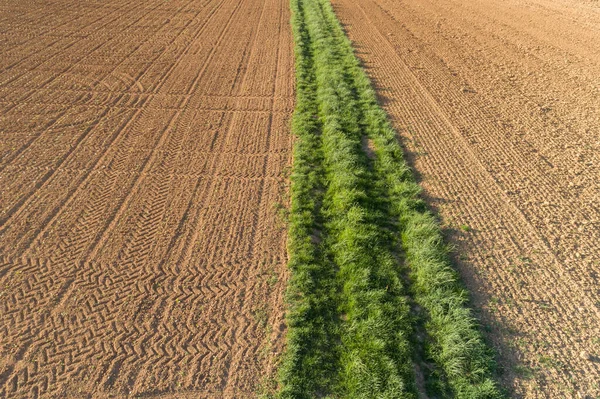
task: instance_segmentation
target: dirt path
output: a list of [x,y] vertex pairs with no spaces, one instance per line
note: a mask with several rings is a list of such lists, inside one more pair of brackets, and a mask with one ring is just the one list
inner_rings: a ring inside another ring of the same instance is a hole
[[260,389],[261,381],[273,374],[274,359],[282,344],[282,299],[286,276],[285,234],[274,205],[282,200],[291,153],[289,122],[293,106],[293,56],[288,4],[280,0],[73,1],[25,2],[9,0],[0,5],[0,232],[0,397],[188,397],[249,397]]
[[334,0],[334,6],[379,92],[381,100],[400,133],[431,204],[438,210],[453,242],[459,246],[458,266],[489,329],[488,335],[499,352],[503,383],[517,397],[595,397],[600,394],[600,99],[600,9],[595,1],[532,0],[491,1],[437,0]]

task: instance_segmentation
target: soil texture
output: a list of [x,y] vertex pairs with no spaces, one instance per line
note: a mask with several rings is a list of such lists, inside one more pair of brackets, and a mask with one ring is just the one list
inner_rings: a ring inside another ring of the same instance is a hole
[[0,4],[0,362],[0,398],[68,397],[227,398],[255,396],[272,377],[283,342],[283,295],[286,279],[286,233],[276,205],[284,202],[292,142],[289,126],[294,103],[293,53],[288,2],[279,0],[67,1],[5,1]]

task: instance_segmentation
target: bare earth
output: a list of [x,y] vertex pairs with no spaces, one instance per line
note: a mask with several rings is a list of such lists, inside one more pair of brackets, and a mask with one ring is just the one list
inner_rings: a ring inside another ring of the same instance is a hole
[[454,244],[458,246],[458,266],[488,329],[487,335],[499,353],[503,383],[515,397],[539,398],[594,398],[600,396],[600,7],[598,2],[577,0],[333,0],[334,7],[378,89],[379,95],[410,153],[410,161],[419,174],[427,196],[440,215]]
[[285,234],[274,205],[282,200],[291,156],[290,118],[293,107],[293,53],[287,1],[277,0],[151,0],[35,1],[5,0],[0,5],[0,373],[0,398],[81,397],[239,398],[253,396],[274,372],[274,361],[282,346],[282,299],[286,276]]

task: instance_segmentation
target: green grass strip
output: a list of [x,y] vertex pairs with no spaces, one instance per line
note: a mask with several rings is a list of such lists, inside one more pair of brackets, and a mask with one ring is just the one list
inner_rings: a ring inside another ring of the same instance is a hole
[[296,57],[298,102],[292,127],[298,138],[294,151],[294,165],[292,175],[292,208],[290,214],[290,266],[292,273],[288,291],[288,349],[281,368],[282,397],[316,397],[328,394],[346,397],[408,397],[405,392],[412,391],[412,375],[408,337],[410,331],[409,310],[403,295],[389,239],[379,228],[379,215],[366,194],[372,177],[361,147],[361,135],[355,113],[356,102],[350,86],[345,82],[339,58],[330,42],[331,34],[322,23],[323,15],[319,3],[292,2],[294,32],[296,39]]
[[[378,104],[369,80],[360,66],[328,0],[291,0],[296,60],[297,102],[292,129],[298,139],[295,144],[292,177],[289,246],[291,275],[288,290],[288,325],[287,348],[281,364],[279,398],[414,398],[416,394],[413,372],[413,326],[407,294],[424,310],[427,355],[445,375],[442,396],[465,398],[498,398],[502,396],[492,378],[493,359],[483,341],[468,305],[468,297],[450,264],[446,247],[436,221],[419,198],[419,189],[404,159],[396,134]],[[373,141],[376,159],[369,159],[364,149],[364,136]],[[408,289],[402,285],[406,264],[409,268]]]
[[321,3],[314,1],[306,1],[305,17],[310,30],[314,54],[320,119],[323,123],[322,138],[327,187],[323,209],[330,253],[335,264],[339,267],[338,278],[340,285],[339,309],[343,317],[340,329],[342,347],[340,361],[341,366],[338,392],[349,398],[379,397],[384,398],[410,397],[414,391],[410,343],[411,323],[407,301],[399,272],[398,261],[394,258],[393,238],[381,227],[385,222],[385,214],[377,198],[371,196],[376,189],[373,185],[375,177],[362,146],[362,132],[360,126],[357,97],[344,65],[344,53],[339,51],[338,42]]
[[294,147],[294,159],[291,177],[292,186],[288,244],[290,276],[287,292],[287,319],[288,327],[286,352],[280,368],[280,380],[282,387],[279,394],[283,398],[314,398],[324,387],[335,386],[334,380],[339,368],[336,344],[339,340],[335,277],[336,272],[332,264],[325,257],[321,242],[323,238],[321,210],[324,194],[324,170],[321,143],[321,124],[318,117],[318,104],[316,98],[316,81],[309,35],[300,3],[292,3],[292,26],[295,39],[297,101],[292,125],[292,129],[297,138]]

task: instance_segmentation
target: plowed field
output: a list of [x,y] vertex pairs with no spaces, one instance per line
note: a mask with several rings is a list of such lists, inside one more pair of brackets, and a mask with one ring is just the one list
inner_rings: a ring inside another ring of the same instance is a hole
[[59,1],[54,2],[6,0],[0,7],[0,398],[69,397],[248,397],[260,389],[261,380],[273,375],[275,354],[281,350],[283,327],[282,296],[286,278],[285,233],[274,206],[284,199],[287,169],[291,161],[289,122],[294,103],[293,54],[288,3],[279,0]]
[[469,1],[457,0],[333,0],[334,7],[378,91],[382,103],[391,116],[425,188],[427,199],[440,213],[452,242],[459,247],[458,267],[489,330],[487,335],[498,351],[504,383],[516,397],[595,397],[600,394],[600,135],[600,11],[597,2],[550,0]]

